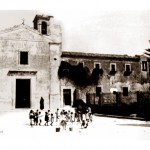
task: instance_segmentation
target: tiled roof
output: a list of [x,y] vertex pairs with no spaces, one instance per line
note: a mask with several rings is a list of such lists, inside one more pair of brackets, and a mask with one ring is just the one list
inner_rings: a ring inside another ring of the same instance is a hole
[[43,19],[49,21],[51,17],[52,19],[53,17],[54,16],[42,15],[36,15],[33,21],[34,22],[38,20],[39,19]]
[[133,56],[123,55],[109,54],[105,54],[91,53],[74,52],[63,51],[62,53],[62,57],[66,57],[69,58],[67,57],[74,58],[88,58],[103,59],[126,59],[139,60],[140,58],[140,56],[138,55]]

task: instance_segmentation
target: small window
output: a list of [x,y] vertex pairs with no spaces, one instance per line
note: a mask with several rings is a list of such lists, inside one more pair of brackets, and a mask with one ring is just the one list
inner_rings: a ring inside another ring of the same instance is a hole
[[116,64],[110,64],[110,71],[115,72],[116,70]]
[[28,52],[20,52],[20,64],[27,65],[28,63]]
[[100,65],[99,64],[95,64],[95,68],[99,69],[100,67]]
[[128,87],[123,87],[123,96],[128,96]]
[[47,34],[47,23],[46,22],[42,22],[41,31],[42,34]]
[[147,61],[142,61],[142,71],[147,71]]
[[96,87],[96,96],[100,96],[101,91],[101,87]]
[[131,65],[129,64],[125,64],[125,71],[127,72],[131,72]]
[[99,69],[101,69],[101,64],[99,63],[94,63],[94,68]]
[[78,65],[83,68],[84,64],[83,62],[80,62]]

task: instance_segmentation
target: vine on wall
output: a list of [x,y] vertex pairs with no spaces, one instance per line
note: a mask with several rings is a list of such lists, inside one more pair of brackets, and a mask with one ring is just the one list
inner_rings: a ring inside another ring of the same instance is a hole
[[91,85],[96,85],[98,84],[99,76],[103,74],[103,70],[98,68],[94,68],[92,72],[93,73],[91,73],[89,68],[85,66],[85,67],[80,64],[76,65],[72,65],[65,61],[61,61],[61,63],[59,67],[58,74],[59,78],[62,79],[66,78],[67,79],[71,81],[72,81],[73,84],[77,86],[84,87]]

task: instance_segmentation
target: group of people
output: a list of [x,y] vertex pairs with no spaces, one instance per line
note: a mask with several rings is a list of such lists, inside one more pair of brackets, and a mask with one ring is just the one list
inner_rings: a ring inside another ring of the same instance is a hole
[[68,122],[72,123],[73,125],[73,122],[79,122],[81,124],[81,128],[87,128],[90,121],[91,123],[92,121],[92,114],[91,109],[92,108],[88,107],[85,113],[82,113],[82,112],[75,109],[75,111],[71,111],[69,110],[67,111],[63,109],[60,111],[58,108],[55,113],[51,113],[50,110],[49,110],[45,112],[44,113],[38,110],[35,111],[31,110],[30,109],[29,116],[31,128],[33,125],[37,126],[37,125],[41,126],[42,125],[48,126],[51,125],[52,127],[54,122],[58,122],[61,124],[59,125],[63,127],[64,131],[65,130]]

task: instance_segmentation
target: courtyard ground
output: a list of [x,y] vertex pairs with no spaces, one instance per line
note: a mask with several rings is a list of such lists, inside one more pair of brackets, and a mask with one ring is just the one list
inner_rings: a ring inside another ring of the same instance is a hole
[[0,149],[5,150],[9,149],[20,150],[31,150],[29,149],[38,150],[60,149],[63,150],[91,149],[100,150],[127,150],[142,149],[140,150],[150,149],[150,122],[132,119],[117,118],[94,115],[93,118],[93,122],[89,124],[88,129],[81,129],[80,124],[78,123],[73,123],[73,131],[69,131],[69,129],[72,125],[69,123],[66,130],[60,130],[60,132],[56,132],[56,128],[60,124],[55,122],[53,126],[35,126],[31,127],[29,124],[28,114],[30,110],[14,110],[8,112],[6,111],[0,112]]

